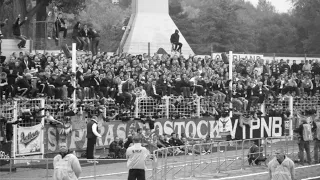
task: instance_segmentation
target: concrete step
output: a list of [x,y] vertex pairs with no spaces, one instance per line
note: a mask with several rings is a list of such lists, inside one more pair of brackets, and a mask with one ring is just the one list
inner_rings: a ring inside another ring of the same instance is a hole
[[27,40],[25,48],[21,49],[19,49],[17,45],[20,41],[21,40],[15,39],[2,39],[2,45],[1,43],[2,51],[2,55],[7,57],[7,60],[13,52],[21,52],[30,51],[30,44],[31,46],[30,40]]

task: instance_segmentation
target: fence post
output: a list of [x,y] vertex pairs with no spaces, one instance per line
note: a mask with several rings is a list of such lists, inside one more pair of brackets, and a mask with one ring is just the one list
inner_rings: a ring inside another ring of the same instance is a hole
[[134,114],[135,118],[138,118],[139,114],[139,99],[138,97],[135,101],[135,113]]
[[[44,153],[45,155],[44,148],[45,141],[44,140],[45,132],[44,125],[45,125],[44,118],[45,113],[43,109],[41,112],[41,117],[42,115],[41,121],[42,127],[43,127],[41,131],[41,135],[40,139],[42,143],[41,144],[41,150],[42,158],[44,158]],[[40,108],[45,108],[45,99],[40,99]]]
[[200,104],[201,102],[201,98],[199,97],[197,97],[196,101],[197,105],[197,109],[196,113],[198,118],[200,118],[201,114],[201,104]]
[[[293,107],[294,99],[291,95],[289,98],[289,104],[290,116],[293,117],[294,110]],[[294,119],[290,118],[289,119],[289,127],[290,125],[289,130],[289,135],[291,139],[292,141],[293,139],[293,124],[292,120]]]
[[265,116],[266,115],[266,111],[265,108],[266,110],[265,106],[266,108],[265,103],[264,101],[261,105],[261,108],[260,109],[262,113],[262,116]]
[[170,106],[169,105],[170,101],[170,97],[169,96],[165,98],[165,114],[167,119],[169,119],[169,112]]
[[49,172],[48,168],[49,168],[48,162],[49,164],[48,158],[46,158],[46,180],[48,180]]

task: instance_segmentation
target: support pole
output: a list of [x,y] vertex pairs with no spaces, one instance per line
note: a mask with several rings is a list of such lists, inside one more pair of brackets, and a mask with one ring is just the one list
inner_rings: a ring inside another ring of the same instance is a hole
[[[76,43],[73,43],[72,46],[72,72],[75,73],[76,73],[76,68],[77,64],[76,60],[77,56]],[[72,96],[73,102],[73,107],[75,110],[76,106],[76,92],[75,89]],[[74,77],[74,79],[72,81],[72,86],[75,87],[76,87],[76,77]]]
[[[232,105],[232,76],[233,78],[232,74],[233,70],[232,68],[233,64],[233,52],[231,51],[229,51],[229,59],[228,57],[229,61],[229,81],[230,79],[229,88],[229,92],[231,97],[230,98],[230,102],[229,106],[231,110],[233,108]],[[230,111],[230,117],[232,117],[232,111]]]

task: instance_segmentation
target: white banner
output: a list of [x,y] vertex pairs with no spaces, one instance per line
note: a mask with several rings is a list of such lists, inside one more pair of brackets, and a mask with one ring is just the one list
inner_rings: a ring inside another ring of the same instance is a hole
[[41,147],[42,125],[40,124],[32,127],[19,127],[17,131],[18,136],[17,143],[17,155],[24,155],[41,153]]
[[[249,60],[256,60],[263,59],[264,57],[263,55],[259,54],[233,54],[233,59],[236,60],[244,59]],[[222,53],[212,53],[212,58],[214,59],[218,59],[216,58],[222,59],[221,54]],[[229,56],[228,52],[226,55],[229,57]]]

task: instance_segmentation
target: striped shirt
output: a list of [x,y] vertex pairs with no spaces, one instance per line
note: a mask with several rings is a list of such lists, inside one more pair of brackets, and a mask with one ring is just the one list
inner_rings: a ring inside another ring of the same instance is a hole
[[127,160],[127,165],[128,169],[141,169],[145,170],[146,168],[146,162],[145,162],[147,158],[150,154],[149,150],[148,150],[144,147],[141,146],[141,143],[135,143],[135,144],[127,149],[126,154],[128,161]]
[[294,162],[290,159],[286,157],[282,163],[280,164],[277,159],[276,156],[275,158],[271,160],[268,164],[268,168],[271,173],[272,180],[293,180],[293,178],[295,178],[291,176],[291,173],[293,173],[293,176],[294,176],[295,172],[294,168]]

